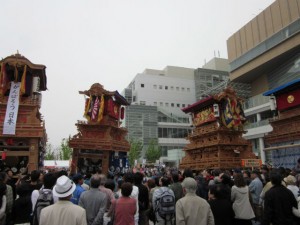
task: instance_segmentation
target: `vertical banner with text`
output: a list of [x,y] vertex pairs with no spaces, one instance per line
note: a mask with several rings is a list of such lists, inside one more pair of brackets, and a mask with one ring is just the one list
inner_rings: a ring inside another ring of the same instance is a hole
[[20,82],[14,83],[16,82],[11,82],[11,86],[10,90],[9,99],[8,98],[6,113],[3,128],[3,134],[11,135],[15,135],[17,118],[18,114],[19,102],[19,97],[20,87],[21,83]]

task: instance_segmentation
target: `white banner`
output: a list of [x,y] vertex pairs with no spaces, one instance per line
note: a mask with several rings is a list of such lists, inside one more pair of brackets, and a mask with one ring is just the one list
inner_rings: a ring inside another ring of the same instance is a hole
[[19,82],[16,83],[12,82],[11,81],[11,86],[10,90],[9,99],[8,98],[6,113],[3,128],[3,134],[11,135],[15,135],[16,125],[17,118],[18,114],[19,102],[19,96],[21,83]]

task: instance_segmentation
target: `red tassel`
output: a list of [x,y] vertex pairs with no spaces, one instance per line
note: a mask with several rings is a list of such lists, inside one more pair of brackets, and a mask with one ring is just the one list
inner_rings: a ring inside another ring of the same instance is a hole
[[13,140],[14,139],[11,138],[7,139],[6,143],[8,144],[6,145],[13,145]]
[[6,152],[4,151],[3,150],[2,154],[1,158],[2,156],[2,160],[5,160],[6,158]]
[[125,113],[125,108],[123,106],[121,109],[121,118],[123,121]]

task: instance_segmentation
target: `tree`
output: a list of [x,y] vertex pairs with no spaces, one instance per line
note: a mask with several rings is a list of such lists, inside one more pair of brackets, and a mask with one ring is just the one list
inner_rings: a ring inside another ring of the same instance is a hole
[[151,163],[155,163],[155,161],[159,159],[161,155],[161,152],[158,145],[157,141],[154,139],[152,139],[149,143],[148,147],[145,154],[146,160]]
[[59,151],[59,159],[64,160],[69,160],[71,158],[72,152],[72,148],[69,147],[69,140],[64,138],[63,138],[61,142],[61,143]]
[[55,153],[53,149],[53,146],[49,143],[46,144],[46,149],[45,160],[54,160],[55,158]]
[[130,139],[132,140],[129,141],[130,145],[130,150],[128,156],[130,166],[133,167],[134,165],[135,160],[136,160],[140,157],[143,146],[141,141],[137,140]]

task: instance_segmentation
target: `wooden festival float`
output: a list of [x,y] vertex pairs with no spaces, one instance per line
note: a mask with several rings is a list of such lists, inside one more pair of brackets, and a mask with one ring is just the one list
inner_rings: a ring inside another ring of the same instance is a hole
[[268,158],[275,167],[281,166],[287,168],[293,168],[297,165],[297,161],[300,156],[300,79],[296,79],[283,85],[268,91],[263,94],[266,96],[270,96],[271,103],[274,115],[274,118],[269,121],[274,130],[265,136],[266,147],[264,150],[268,153],[270,153]]
[[235,91],[230,87],[218,94],[199,101],[190,106],[183,109],[184,113],[191,113],[193,122],[194,130],[188,137],[190,144],[187,145],[184,150],[186,155],[180,164],[180,168],[190,168],[197,171],[205,169],[226,169],[239,168],[244,166],[243,163],[247,160],[257,159],[255,155],[252,151],[250,142],[249,142],[241,136],[246,132],[243,129],[243,125],[246,120],[243,111],[241,101],[236,95]]
[[69,145],[73,150],[71,168],[71,172],[91,173],[100,169],[105,173],[109,171],[114,172],[122,172],[128,164],[127,157],[127,153],[131,147],[125,137],[127,133],[126,129],[120,127],[124,114],[125,106],[129,104],[124,97],[120,95],[117,91],[112,92],[105,90],[101,84],[95,82],[89,90],[78,92],[86,97],[84,117],[88,120],[86,121],[78,121],[76,124],[78,133],[69,140]]
[[29,172],[43,166],[43,158],[47,139],[44,120],[40,112],[42,97],[41,91],[47,90],[46,81],[46,74],[45,72],[46,66],[42,65],[34,64],[18,53],[7,57],[0,61],[1,70],[0,77],[0,150],[1,154],[0,169],[3,170],[10,167],[15,174],[26,171],[26,167]]

